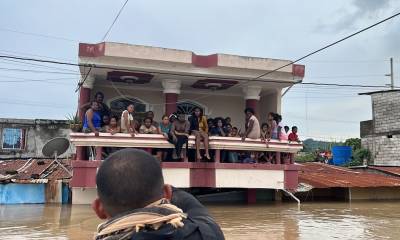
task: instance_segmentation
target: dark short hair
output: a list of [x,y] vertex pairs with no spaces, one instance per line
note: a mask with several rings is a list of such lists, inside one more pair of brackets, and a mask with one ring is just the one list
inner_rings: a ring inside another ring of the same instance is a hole
[[143,120],[144,123],[146,120],[150,120],[151,122],[152,123],[153,123],[153,119],[149,117],[145,117]]
[[251,113],[254,115],[255,113],[253,108],[247,107],[249,108],[245,108],[244,113],[250,112]]
[[289,126],[284,126],[284,129],[290,129]]
[[163,195],[163,190],[164,182],[160,162],[148,153],[142,150],[134,149],[129,148],[118,151],[110,155],[101,165],[98,170],[96,177],[97,194],[107,213],[113,216],[135,209],[144,207],[151,203],[160,199]]
[[95,97],[96,99],[98,95],[99,97],[99,95],[104,98],[104,94],[101,92],[96,92]]
[[261,128],[261,129],[265,126],[269,127],[268,126],[268,124],[266,123],[262,123]]
[[110,117],[110,120],[114,118],[117,122],[119,120],[118,116],[114,115]]
[[298,129],[297,126],[292,126],[292,131],[294,129]]

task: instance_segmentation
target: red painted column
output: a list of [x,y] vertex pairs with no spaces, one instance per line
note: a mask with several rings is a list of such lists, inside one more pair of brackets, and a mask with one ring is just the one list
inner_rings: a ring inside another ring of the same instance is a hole
[[[79,96],[78,109],[78,113],[79,117],[83,124],[83,121],[85,113],[85,109],[83,109],[84,105],[88,103],[90,101],[90,97],[91,89],[89,88],[81,87],[80,89]],[[87,160],[85,156],[85,148],[83,147],[76,147],[76,160]]]
[[255,112],[255,116],[256,114],[257,118],[259,118],[258,107],[259,104],[259,100],[255,99],[246,99],[246,108],[252,108]]
[[165,114],[168,115],[169,115],[177,111],[177,107],[178,95],[177,93],[165,93]]
[[258,190],[254,189],[247,189],[247,203],[250,204],[255,204],[257,200],[256,195],[256,191]]
[[91,89],[89,88],[82,87],[81,86],[79,95],[78,110],[79,118],[83,121],[85,113],[85,109],[83,109],[84,105],[88,103],[90,101],[90,97]]

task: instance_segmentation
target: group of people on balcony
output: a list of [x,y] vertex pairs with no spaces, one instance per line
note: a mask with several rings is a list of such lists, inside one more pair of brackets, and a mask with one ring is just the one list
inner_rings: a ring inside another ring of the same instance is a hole
[[[91,104],[90,108],[86,111],[83,123],[83,132],[93,132],[97,137],[100,131],[112,134],[119,133],[129,133],[134,137],[137,133],[146,134],[162,134],[171,143],[175,145],[175,155],[174,159],[182,159],[182,148],[185,144],[188,146],[188,139],[190,135],[195,136],[196,153],[195,157],[197,161],[203,160],[207,161],[211,161],[212,157],[209,148],[209,136],[232,137],[241,137],[242,141],[246,141],[246,138],[251,139],[260,139],[267,144],[272,139],[278,140],[299,141],[297,134],[297,127],[293,125],[291,134],[288,126],[282,126],[282,116],[276,113],[270,112],[267,117],[267,122],[261,124],[255,114],[254,109],[250,108],[246,108],[244,112],[246,117],[245,131],[243,133],[236,127],[232,126],[230,117],[223,118],[207,119],[200,108],[195,108],[192,115],[186,121],[186,116],[182,113],[172,114],[169,116],[163,115],[160,124],[154,120],[154,112],[147,111],[141,125],[134,116],[135,111],[135,107],[132,103],[123,111],[119,121],[118,116],[110,116],[110,109],[103,102],[104,97],[103,93],[97,92]],[[229,158],[229,161],[237,161],[239,154],[227,154],[223,150],[222,158]],[[166,154],[171,159],[172,153],[168,150]],[[200,150],[204,147],[204,153]]]

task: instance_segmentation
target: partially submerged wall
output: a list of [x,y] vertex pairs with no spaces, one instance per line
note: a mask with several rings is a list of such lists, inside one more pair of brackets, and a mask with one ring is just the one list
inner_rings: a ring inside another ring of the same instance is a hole
[[[67,121],[63,120],[21,119],[8,119],[2,118],[0,121],[0,159],[8,159],[13,158],[17,159],[24,158],[36,158],[45,157],[42,153],[42,149],[46,142],[56,137],[64,137],[68,139],[70,131]],[[21,147],[11,148],[5,148],[3,143],[5,139],[5,129],[21,129],[24,135],[22,139]],[[66,157],[75,152],[74,147],[72,145],[61,157]]]

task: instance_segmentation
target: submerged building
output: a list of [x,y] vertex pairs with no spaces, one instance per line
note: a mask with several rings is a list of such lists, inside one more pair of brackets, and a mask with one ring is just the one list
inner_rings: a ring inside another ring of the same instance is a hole
[[[201,108],[207,117],[230,117],[233,125],[244,131],[245,118],[243,111],[245,107],[252,107],[262,122],[265,121],[268,112],[281,112],[281,90],[303,80],[305,69],[303,65],[293,64],[288,60],[248,57],[224,54],[215,54],[203,56],[189,51],[107,42],[96,44],[81,43],[79,47],[79,63],[92,65],[80,67],[82,77],[78,107],[80,118],[84,117],[85,107],[98,91],[104,94],[104,102],[110,109],[112,115],[120,116],[122,111],[132,102],[135,106],[135,117],[140,119],[146,111],[154,111],[156,121],[160,120],[162,115],[179,111],[191,115],[195,107]],[[297,188],[298,166],[293,163],[293,154],[302,149],[302,144],[283,141],[271,141],[268,145],[258,140],[247,140],[243,142],[238,138],[210,137],[210,147],[215,153],[215,161],[210,163],[185,161],[181,162],[163,162],[162,166],[166,182],[182,188],[239,188],[247,190],[249,203],[257,199],[256,189],[273,189],[284,190]],[[77,147],[76,160],[72,161],[74,171],[71,183],[74,203],[88,203],[96,196],[95,173],[102,159],[102,147],[173,148],[164,138],[156,134],[152,135],[138,135],[133,138],[128,134],[118,134],[112,135],[102,132],[98,138],[93,134],[71,133],[71,142]],[[228,151],[240,151],[277,152],[278,164],[241,164],[220,162],[221,150]],[[96,147],[96,154],[89,157],[85,154],[88,147]],[[188,142],[189,148],[195,147],[192,137]],[[284,161],[283,156],[290,156],[290,161]]]
[[370,95],[372,100],[372,113],[373,119],[371,120],[360,122],[360,131],[362,146],[370,150],[371,154],[372,165],[385,166],[400,166],[400,90],[387,90],[385,91],[378,91],[359,94],[362,95]]

